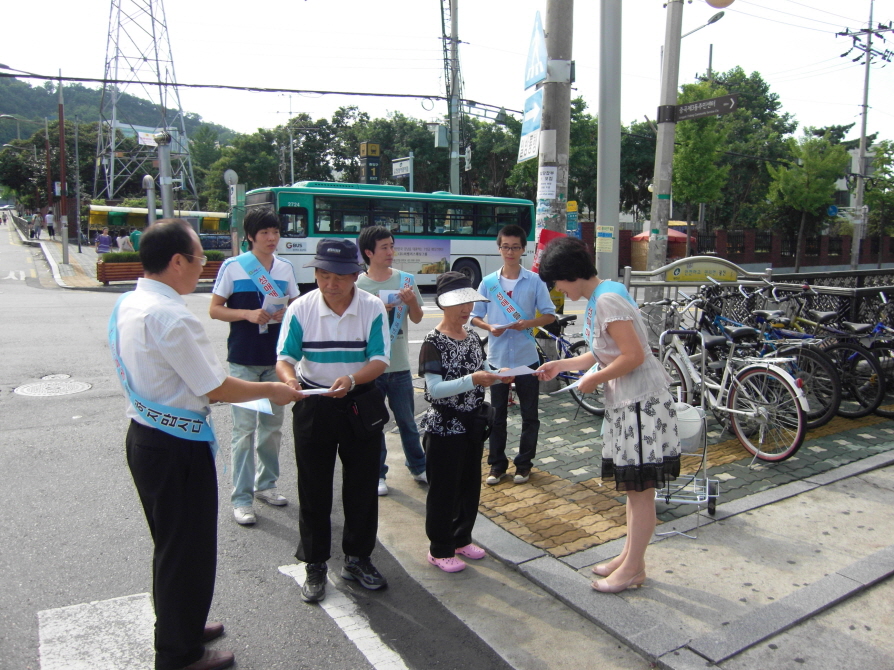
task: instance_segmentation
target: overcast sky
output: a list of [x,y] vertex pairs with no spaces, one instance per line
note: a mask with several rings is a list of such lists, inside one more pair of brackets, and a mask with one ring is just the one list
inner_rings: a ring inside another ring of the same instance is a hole
[[[214,0],[166,2],[167,22],[177,78],[179,82],[303,89],[434,95],[444,94],[440,0]],[[709,45],[713,43],[713,67],[720,72],[739,65],[747,72],[759,72],[799,123],[798,127],[857,123],[849,137],[858,137],[864,67],[839,56],[850,48],[851,40],[834,33],[866,26],[871,0],[736,0],[721,20],[683,39],[679,83],[688,83],[708,68]],[[4,2],[0,63],[28,72],[102,78],[109,32],[109,0]],[[536,10],[545,18],[546,0],[458,0],[461,65],[465,98],[521,110],[525,99],[523,70]],[[328,118],[337,107],[354,103],[374,117],[394,110],[426,121],[445,114],[445,102],[335,95],[320,96],[181,89],[182,108],[243,133],[285,123],[290,110]],[[659,90],[659,61],[667,14],[661,0],[623,0],[622,122],[655,117]],[[573,53],[577,66],[576,94],[582,96],[595,116],[598,102],[599,0],[579,0],[575,3]],[[894,64],[871,69],[868,131],[894,139]],[[701,0],[684,4],[683,33],[698,27],[718,11]],[[875,23],[894,20],[894,0],[875,0]],[[878,47],[894,49],[894,34]],[[134,0],[119,0],[125,10]]]

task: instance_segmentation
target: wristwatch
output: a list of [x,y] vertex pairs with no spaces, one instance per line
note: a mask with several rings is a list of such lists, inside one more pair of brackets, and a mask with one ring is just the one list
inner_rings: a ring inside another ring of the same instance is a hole
[[353,391],[356,385],[355,377],[351,374],[348,375],[348,376],[351,382],[351,385],[347,392],[349,392]]

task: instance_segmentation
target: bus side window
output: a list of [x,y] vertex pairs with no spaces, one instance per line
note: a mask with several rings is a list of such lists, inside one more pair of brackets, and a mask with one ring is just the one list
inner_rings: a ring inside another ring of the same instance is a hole
[[303,208],[286,207],[288,208],[280,208],[279,216],[281,227],[281,237],[288,238],[303,238],[307,236],[307,210]]

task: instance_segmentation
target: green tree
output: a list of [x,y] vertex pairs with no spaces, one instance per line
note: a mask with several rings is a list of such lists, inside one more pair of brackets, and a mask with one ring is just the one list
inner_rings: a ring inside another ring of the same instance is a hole
[[721,164],[729,167],[729,176],[721,198],[712,209],[715,228],[731,228],[754,227],[765,212],[771,178],[766,166],[769,161],[785,161],[791,159],[785,138],[795,131],[797,123],[789,113],[781,113],[782,105],[777,94],[771,92],[769,86],[756,71],[748,76],[741,67],[736,67],[725,73],[715,73],[714,80],[716,85],[731,93],[739,93],[738,110],[719,118],[720,127],[727,133],[727,141]]
[[869,221],[870,227],[880,238],[889,231],[889,226],[894,216],[894,142],[886,140],[879,143],[875,148],[875,154],[873,162],[874,170],[867,184],[864,197],[864,202],[870,209]]
[[246,184],[246,190],[268,186],[274,186],[280,184],[279,166],[280,162],[274,147],[275,131],[259,129],[255,134],[235,136],[231,146],[224,147],[221,151],[221,157],[209,167],[205,184],[204,196],[207,200],[228,201],[228,195],[226,185],[223,179],[223,173],[228,169],[234,169],[239,176],[240,183]]
[[846,169],[849,159],[847,152],[840,144],[832,144],[827,135],[819,138],[808,133],[799,141],[792,138],[788,139],[789,150],[793,158],[787,167],[767,164],[767,170],[771,176],[770,197],[775,204],[792,208],[801,214],[797,238],[797,247],[794,271],[799,273],[808,215],[816,215],[833,203],[835,183]]
[[622,131],[621,144],[621,210],[633,214],[637,220],[647,218],[650,214],[652,197],[648,189],[654,178],[655,145],[656,137],[650,125],[645,120],[632,123]]
[[[693,203],[712,203],[720,199],[723,189],[727,182],[730,166],[721,164],[720,150],[726,143],[727,131],[715,116],[681,122],[676,129],[676,146],[673,158],[673,193],[675,199],[685,203],[687,227],[687,252],[689,248],[689,232],[691,227]],[[707,81],[696,84],[684,85],[678,104],[684,104],[725,94],[725,90],[713,87]]]

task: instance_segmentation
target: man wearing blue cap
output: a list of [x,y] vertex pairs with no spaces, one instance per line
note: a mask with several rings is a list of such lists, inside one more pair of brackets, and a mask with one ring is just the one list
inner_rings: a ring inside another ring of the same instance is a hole
[[378,498],[377,494],[379,455],[383,428],[389,418],[384,399],[374,382],[390,363],[390,340],[388,320],[382,300],[354,286],[361,269],[357,246],[349,239],[320,239],[314,259],[304,267],[313,267],[318,288],[300,297],[286,310],[277,346],[277,373],[282,382],[306,394],[293,408],[293,429],[298,472],[299,528],[300,540],[295,556],[306,564],[306,579],[300,595],[305,602],[319,602],[325,595],[327,563],[330,556],[332,491],[336,454],[341,459],[343,476],[342,495],[345,519],[342,543],[345,561],[341,577],[359,582],[366,589],[377,590],[388,584],[370,561],[377,534]]

